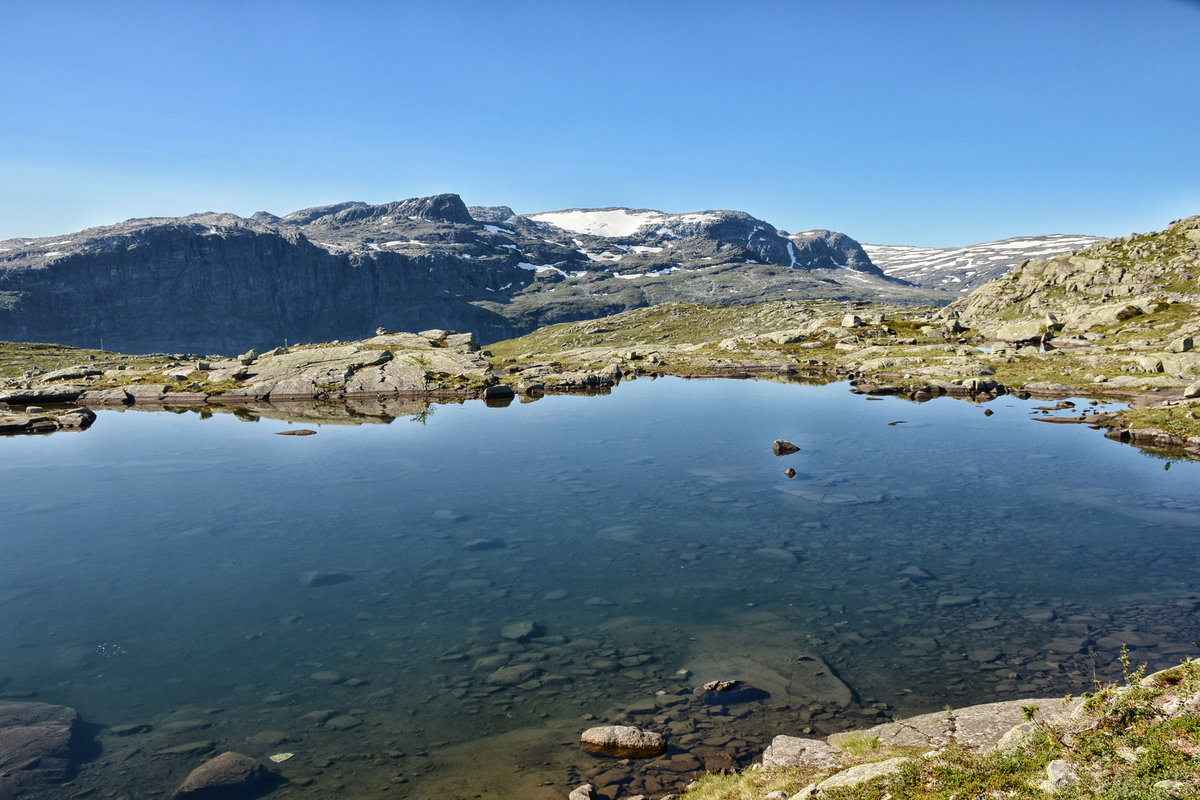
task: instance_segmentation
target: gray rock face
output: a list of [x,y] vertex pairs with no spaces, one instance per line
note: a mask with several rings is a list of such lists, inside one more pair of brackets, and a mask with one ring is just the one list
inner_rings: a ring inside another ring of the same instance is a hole
[[1039,783],[1039,789],[1052,793],[1078,783],[1080,779],[1073,766],[1065,760],[1057,759],[1049,762],[1046,768],[1046,779]]
[[234,752],[225,752],[193,770],[172,796],[172,800],[223,800],[249,796],[269,783],[270,775],[263,765],[254,758]]
[[830,768],[837,765],[838,750],[824,741],[783,735],[775,737],[763,753],[762,762],[764,768],[777,767],[794,767],[799,766],[820,769]]
[[[863,733],[878,739],[882,747],[912,747],[930,749],[942,749],[954,743],[969,749],[987,751],[1000,746],[1009,732],[1026,723],[1023,706],[1037,706],[1039,717],[1051,723],[1069,719],[1072,710],[1083,701],[1077,700],[1065,705],[1061,698],[1045,698],[996,702],[948,711],[936,712],[869,728]],[[836,748],[848,734],[832,734],[826,740]]]
[[630,726],[599,726],[584,731],[581,737],[581,743],[585,749],[605,755],[627,758],[650,758],[664,754],[667,750],[666,739],[660,734],[646,731]]
[[851,787],[864,783],[879,777],[894,774],[913,759],[905,757],[896,757],[882,761],[863,764],[847,769],[832,776],[817,785],[818,792],[829,789]]
[[51,789],[67,780],[71,763],[71,743],[79,719],[76,710],[67,707],[40,703],[0,704],[0,800],[47,796]]

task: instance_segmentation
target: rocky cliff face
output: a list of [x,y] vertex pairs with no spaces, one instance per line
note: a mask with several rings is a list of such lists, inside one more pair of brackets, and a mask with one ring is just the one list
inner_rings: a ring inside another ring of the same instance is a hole
[[883,276],[852,238],[818,230],[791,237],[742,212],[705,212],[683,215],[624,209],[580,210],[521,216],[506,207],[475,208],[474,216],[457,195],[447,194],[378,205],[350,202],[301,210],[281,217],[261,211],[249,218],[209,213],[177,218],[139,219],[59,237],[0,242],[0,339],[53,342],[134,352],[175,351],[230,353],[251,343],[265,348],[288,342],[362,338],[381,326],[400,331],[439,327],[475,331],[483,342],[518,335],[544,323],[584,318],[668,300],[732,303],[812,296],[867,298],[882,295],[912,302],[937,298]]

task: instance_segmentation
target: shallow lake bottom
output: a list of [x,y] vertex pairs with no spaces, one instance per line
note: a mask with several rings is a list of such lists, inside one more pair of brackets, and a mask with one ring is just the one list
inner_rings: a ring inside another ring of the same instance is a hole
[[[758,382],[639,379],[604,397],[555,397],[494,409],[479,403],[443,406],[384,425],[322,425],[309,437],[274,436],[287,422],[108,410],[89,432],[0,442],[6,522],[0,566],[0,696],[73,705],[97,730],[103,752],[80,769],[74,784],[133,799],[169,792],[204,758],[229,748],[261,759],[292,752],[276,769],[289,781],[271,797],[550,797],[586,780],[625,794],[668,791],[699,769],[746,764],[778,733],[821,735],[946,706],[1078,692],[1120,677],[1120,648],[1157,669],[1198,652],[1200,465],[1156,458],[1082,428],[1031,423],[1032,402],[1003,396],[983,409],[960,400],[867,402],[840,384],[817,387]],[[581,752],[578,733],[598,724],[636,724],[668,734],[669,758],[631,765]],[[708,703],[694,691],[707,680],[745,680],[762,693],[745,703]],[[770,450],[778,437],[797,443],[801,452],[780,458]]]

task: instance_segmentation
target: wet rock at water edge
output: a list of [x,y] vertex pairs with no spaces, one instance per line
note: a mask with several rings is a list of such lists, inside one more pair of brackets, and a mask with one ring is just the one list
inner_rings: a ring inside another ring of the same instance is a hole
[[613,725],[590,728],[581,734],[581,743],[584,749],[604,755],[626,758],[651,758],[666,754],[667,744],[665,738],[660,734],[643,730],[632,726]]
[[735,705],[769,698],[770,694],[764,690],[758,689],[740,679],[710,681],[696,688],[692,693],[704,703],[711,705]]
[[784,456],[799,452],[800,448],[787,440],[781,439],[774,441],[772,447],[773,451],[776,456]]
[[596,788],[591,783],[580,785],[569,794],[568,800],[597,800]]
[[69,707],[40,703],[17,703],[13,704],[0,704],[0,799],[40,796],[68,779],[72,765],[72,746],[79,720],[77,712]]
[[219,800],[258,797],[278,780],[258,761],[248,756],[233,752],[225,752],[194,769],[172,795],[172,800]]
[[515,391],[511,386],[500,384],[488,387],[484,391],[484,399],[492,400],[503,399],[512,399],[515,395]]
[[275,435],[288,436],[309,436],[317,434],[316,430],[306,429],[291,429],[289,430],[279,431],[275,432]]
[[303,574],[300,579],[299,584],[306,588],[313,588],[338,584],[352,580],[353,576],[343,572],[323,571],[311,571]]

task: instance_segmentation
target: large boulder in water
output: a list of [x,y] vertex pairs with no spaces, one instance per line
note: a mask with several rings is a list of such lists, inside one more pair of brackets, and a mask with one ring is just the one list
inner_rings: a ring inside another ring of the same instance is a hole
[[72,754],[72,740],[79,722],[78,713],[73,709],[63,706],[39,703],[0,704],[0,800],[14,800],[28,797],[49,796],[50,788],[68,780]]
[[581,742],[584,748],[605,755],[627,758],[649,758],[665,754],[667,750],[666,739],[660,734],[646,731],[630,726],[601,726],[586,730],[581,737]]

